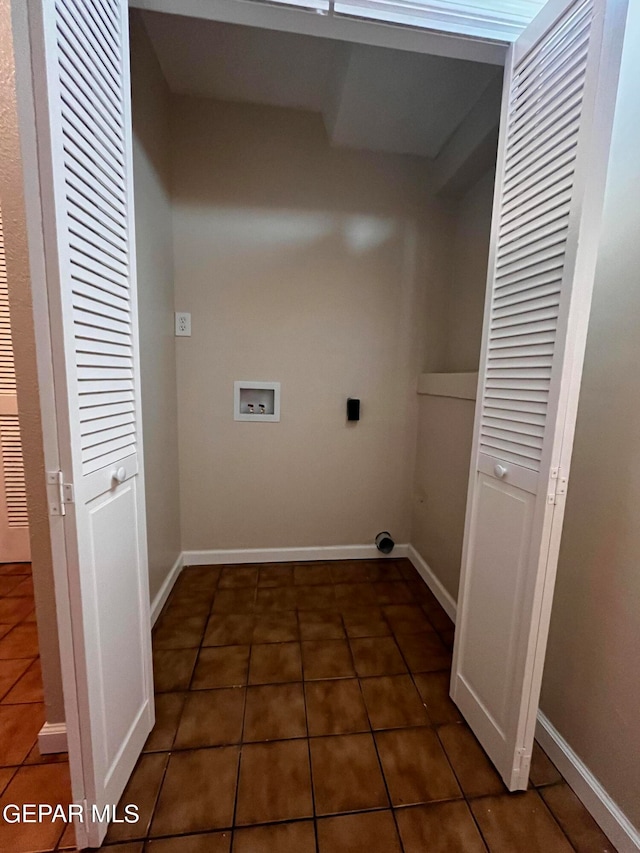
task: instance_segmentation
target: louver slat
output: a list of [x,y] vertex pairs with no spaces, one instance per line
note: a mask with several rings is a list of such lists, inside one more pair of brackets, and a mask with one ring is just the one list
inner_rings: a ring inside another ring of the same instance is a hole
[[[114,139],[114,129],[111,121],[105,118],[105,112],[97,109],[94,102],[80,89],[70,71],[61,75],[68,93],[65,100],[73,110],[78,120],[83,126],[83,130],[91,135],[94,140],[99,141],[101,147],[115,167],[124,168],[124,156],[122,151],[117,147],[117,143]],[[73,95],[73,101],[70,101],[70,95]]]
[[61,37],[58,42],[59,56],[63,56],[77,68],[79,67],[81,75],[86,79],[91,90],[95,92],[100,92],[106,103],[111,104],[112,114],[118,127],[122,100],[118,70],[119,60],[115,60],[105,53],[99,33],[85,28],[80,38],[76,32],[76,24],[86,18],[88,10],[86,4],[81,8],[75,8],[75,15],[71,12],[75,4],[67,0],[65,4],[57,3],[56,7],[59,13],[57,20],[57,28]]
[[525,56],[514,70],[511,88],[502,198],[499,219],[482,408],[480,451],[535,471],[540,471],[561,296],[567,237],[571,209],[576,152],[580,123],[593,0],[584,0],[560,25],[557,36]]
[[82,470],[87,475],[136,451],[136,410],[131,307],[125,161],[126,144],[121,44],[113,8],[102,0],[58,0],[56,7],[59,87],[63,135],[67,241],[70,251],[70,290],[73,313]]
[[97,156],[90,140],[85,139],[81,134],[76,133],[69,124],[65,123],[63,127],[63,139],[65,151],[65,167],[69,161],[69,170],[72,171],[73,167],[84,171],[88,186],[97,183],[111,196],[114,206],[119,207],[124,204],[124,198],[121,186],[121,179],[104,160]]
[[[6,516],[4,522],[10,528],[28,528],[28,514],[23,459],[18,416],[14,414],[3,414],[0,418],[0,454],[4,483],[4,501]],[[0,395],[15,401],[17,392],[9,306],[8,284],[1,210],[0,213]]]
[[588,50],[590,24],[586,24],[582,29],[577,30],[571,42],[563,46],[561,50],[555,57],[550,53],[546,53],[546,67],[544,73],[535,73],[530,79],[530,86],[525,75],[520,75],[518,83],[519,102],[514,112],[514,123],[511,132],[516,133],[518,124],[522,123],[522,118],[534,108],[540,110],[541,106],[549,103],[561,92],[575,91],[576,70],[582,62]]
[[517,83],[521,90],[525,88],[527,81],[531,79],[540,79],[540,75],[535,73],[539,71],[538,60],[542,55],[547,58],[546,66],[550,66],[555,56],[562,55],[569,51],[577,35],[581,33],[585,26],[590,28],[593,11],[591,3],[585,3],[577,9],[576,13],[567,15],[564,21],[555,25],[554,32],[550,34],[529,52],[517,70],[518,76]]
[[502,209],[503,222],[505,226],[513,220],[517,221],[522,216],[538,207],[545,208],[547,200],[563,190],[572,191],[574,163],[571,154],[563,156],[559,162],[551,165],[547,170],[547,174],[529,189],[517,194],[510,200],[503,200]]
[[80,409],[79,420],[86,421],[133,411],[135,407],[132,395],[128,391],[124,391],[118,394],[114,394],[105,399],[101,394],[86,394],[83,399],[83,405]]
[[96,324],[107,331],[111,328],[110,322],[104,322],[112,320],[118,321],[124,324],[128,323],[129,317],[125,307],[115,302],[114,298],[110,294],[97,290],[93,293],[90,287],[85,287],[83,293],[74,292],[74,308],[92,312]]
[[88,224],[92,222],[99,223],[110,233],[111,237],[122,240],[126,239],[126,235],[122,230],[119,222],[108,202],[96,192],[96,187],[83,186],[79,181],[75,185],[72,180],[68,180],[67,200],[76,215]]
[[569,212],[569,204],[565,199],[564,203],[550,207],[542,214],[538,213],[535,217],[525,218],[519,223],[504,231],[503,238],[503,248],[501,248],[500,257],[504,257],[508,253],[528,246],[538,239],[553,234],[557,229],[559,220],[566,221],[566,217]]
[[[526,156],[526,147],[531,140],[532,134],[536,134],[538,142],[538,150],[551,139],[558,129],[562,130],[573,122],[580,111],[581,101],[580,81],[578,78],[569,91],[565,91],[562,98],[548,107],[545,114],[538,113],[539,126],[533,130],[529,128],[522,131],[518,134],[514,133],[512,144],[513,163],[516,164]],[[579,78],[579,72],[575,75]]]
[[518,294],[503,302],[495,307],[495,317],[501,319],[508,317],[514,317],[528,312],[537,308],[545,308],[553,306],[557,306],[557,298],[558,288],[552,286],[551,290],[530,298],[530,291]]
[[546,174],[546,169],[554,169],[567,158],[575,159],[575,149],[577,145],[577,131],[580,123],[576,121],[570,128],[565,130],[553,139],[551,147],[547,147],[543,155],[536,150],[531,152],[529,156],[520,167],[505,172],[504,189],[504,201],[510,201],[513,195],[517,196],[538,183],[540,173]]
[[17,415],[2,415],[0,419],[0,449],[4,479],[7,520],[9,528],[28,528],[28,513],[23,458],[18,417]]
[[16,395],[16,385],[13,348],[12,344],[9,305],[8,286],[2,224],[2,215],[0,211],[0,394],[7,395]]
[[114,285],[109,292],[120,293],[115,288],[121,288],[123,292],[123,298],[128,298],[128,280],[126,276],[122,275],[109,266],[100,263],[88,253],[82,252],[78,249],[72,249],[70,255],[72,266],[72,279],[94,285],[99,288],[109,288],[109,285]]
[[554,180],[549,187],[525,204],[519,203],[516,214],[510,215],[505,209],[503,213],[503,234],[508,234],[528,223],[535,222],[541,210],[549,215],[571,200],[571,186],[572,182],[570,178],[560,181]]

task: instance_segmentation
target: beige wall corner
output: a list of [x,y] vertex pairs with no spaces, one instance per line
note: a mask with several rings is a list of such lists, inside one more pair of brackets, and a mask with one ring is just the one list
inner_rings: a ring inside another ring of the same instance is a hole
[[640,277],[640,161],[637,154],[640,137],[640,102],[637,83],[640,78],[640,4],[631,3],[615,114],[602,233],[600,242],[571,473],[541,700],[541,710],[635,826],[640,830],[640,748],[638,659],[640,652],[640,465]]
[[495,177],[495,169],[490,169],[468,192],[460,202],[456,211],[452,272],[447,309],[447,344],[445,369],[452,372],[477,371],[480,355],[486,287],[492,208]]
[[13,344],[16,368],[19,416],[24,459],[28,504],[33,575],[41,662],[47,723],[64,722],[64,711],[54,588],[40,408],[40,393],[36,360],[34,325],[22,166],[16,99],[10,0],[0,0],[0,126],[0,203],[2,207]]
[[419,383],[419,419],[412,513],[411,543],[454,599],[457,599],[460,572],[475,405],[474,400],[432,395],[430,393],[461,393],[467,396],[475,396],[481,342],[493,194],[494,173],[491,169],[474,185],[452,210],[452,242],[449,283],[443,308],[441,324],[445,330],[445,347],[437,374],[426,374]]
[[462,549],[475,405],[474,401],[449,397],[424,395],[419,398],[419,421],[411,543],[452,597],[457,600]]
[[475,401],[477,393],[478,377],[478,372],[447,372],[445,373],[423,373],[418,377],[417,390],[418,395],[426,395],[457,398]]
[[131,57],[135,209],[141,374],[141,404],[142,408],[150,597],[153,604],[181,552],[179,489],[176,374],[174,324],[174,280],[169,122],[169,91],[138,13],[131,13]]

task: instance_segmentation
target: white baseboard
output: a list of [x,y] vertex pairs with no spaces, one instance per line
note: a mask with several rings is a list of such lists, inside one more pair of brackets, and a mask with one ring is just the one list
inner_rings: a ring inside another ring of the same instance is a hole
[[41,755],[59,753],[68,751],[67,742],[67,734],[66,723],[45,723],[42,727],[38,735],[38,745]]
[[640,849],[640,832],[635,828],[588,768],[542,712],[538,711],[536,738],[584,805],[620,853],[637,853]]
[[318,547],[250,549],[183,551],[183,566],[259,563],[323,561],[369,559],[390,559],[407,557],[409,546],[405,544],[396,545],[391,555],[384,555],[373,545],[322,546]]
[[456,602],[413,545],[409,545],[407,555],[410,560],[440,604],[455,625],[457,608]]
[[175,583],[184,565],[183,553],[181,553],[176,560],[151,604],[150,615],[151,626],[153,627],[168,598]]

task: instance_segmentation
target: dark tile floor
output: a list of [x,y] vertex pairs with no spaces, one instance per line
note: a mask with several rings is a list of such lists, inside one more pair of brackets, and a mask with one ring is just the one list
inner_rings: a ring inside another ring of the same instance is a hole
[[69,804],[71,795],[67,754],[41,756],[36,739],[45,719],[37,633],[30,564],[13,564],[0,564],[0,851],[23,853],[72,849],[70,832],[60,821],[18,825],[5,822],[1,816],[6,804],[42,803]]
[[448,696],[453,625],[407,560],[185,568],[153,633],[157,722],[121,801],[139,805],[141,822],[111,826],[105,843],[115,853],[399,853],[487,853],[613,853],[613,848],[540,748],[536,747],[528,792],[510,795]]

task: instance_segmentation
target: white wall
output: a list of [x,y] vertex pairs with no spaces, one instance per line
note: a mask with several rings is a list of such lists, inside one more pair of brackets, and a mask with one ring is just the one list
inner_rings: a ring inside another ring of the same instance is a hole
[[[475,405],[476,401],[424,395],[419,398],[419,424],[412,513],[412,543],[454,599],[458,592]],[[435,367],[427,361],[425,370],[474,372],[478,369],[481,342],[494,178],[493,169],[482,177],[457,204],[452,212],[453,236],[450,246],[450,273],[444,308],[444,333],[442,354]]]
[[640,75],[640,4],[631,2],[625,44],[608,174],[603,230],[598,249],[598,259],[568,497],[540,708],[630,819],[640,830],[640,679],[638,675],[640,644],[640,332],[640,158],[640,99],[637,92]]
[[145,31],[137,15],[131,14],[132,69],[132,93],[135,207],[141,367],[141,384],[150,593],[152,602],[182,549],[180,526],[175,345],[174,331],[173,246],[170,176],[169,92]]
[[[174,157],[173,161],[174,239],[177,309],[192,312],[193,337],[178,339],[178,388],[183,544],[186,549],[253,548],[371,543],[378,530],[389,529],[398,541],[408,541],[416,419],[415,383],[427,350],[440,347],[441,323],[435,323],[435,304],[444,279],[441,222],[437,207],[426,202],[426,174],[422,160],[329,148],[320,116],[297,111],[177,97],[173,103]],[[274,380],[282,382],[282,421],[278,424],[235,423],[233,419],[233,381],[239,379]],[[357,424],[345,423],[346,397],[362,398],[362,420]]]

